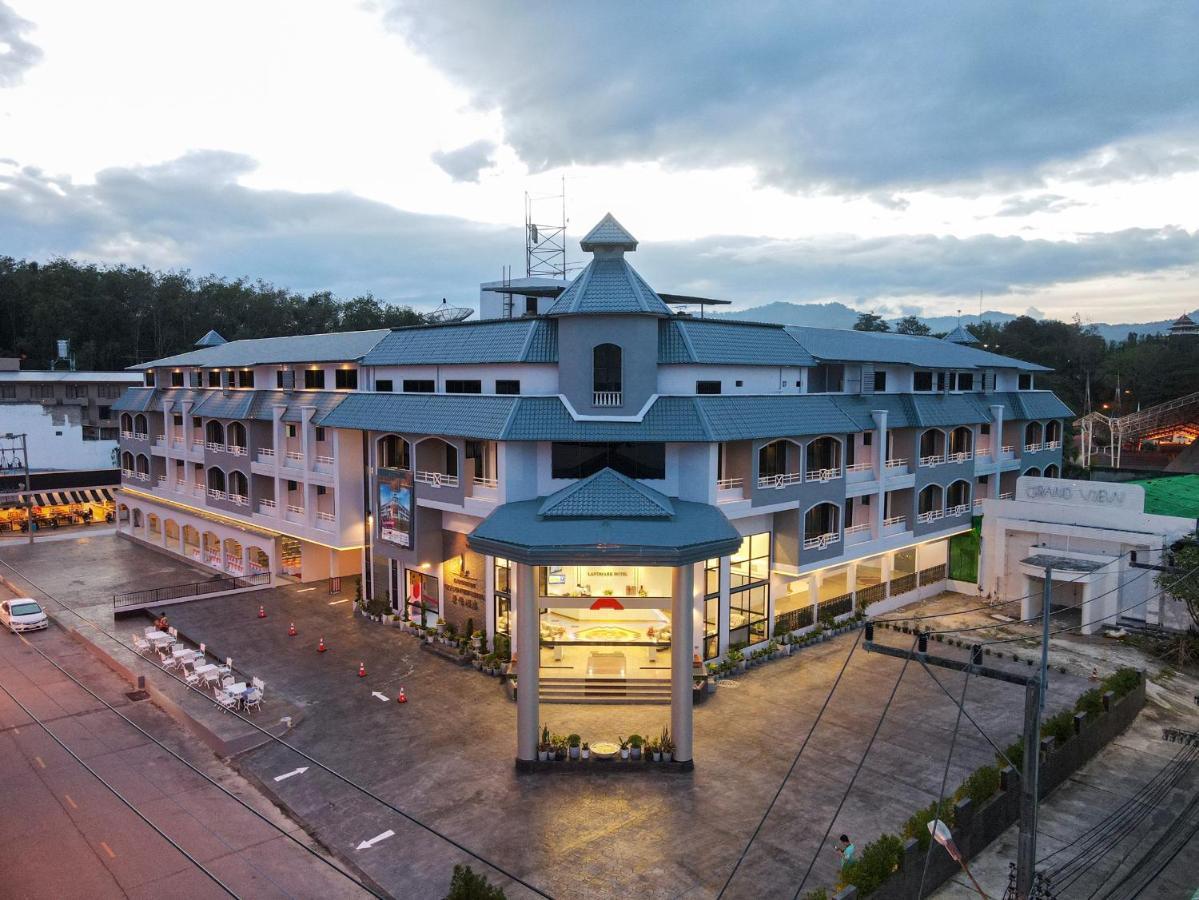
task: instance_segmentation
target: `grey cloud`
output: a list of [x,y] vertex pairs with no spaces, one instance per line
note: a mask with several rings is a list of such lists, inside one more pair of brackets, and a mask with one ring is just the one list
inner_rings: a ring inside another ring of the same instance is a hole
[[426,3],[419,0],[386,0],[384,20],[471,94],[478,106],[502,110],[505,138],[533,171],[570,163],[595,164],[657,159],[672,167],[753,164],[763,180],[786,187],[846,189],[866,193],[981,179],[1033,184],[1038,169],[1142,136],[1191,129],[1199,111],[1199,59],[1193,40],[1199,29],[1199,5],[1155,0],[1097,7],[1083,0],[997,4],[848,4],[841,2],[665,5],[614,0],[584,14],[573,4]]
[[31,23],[17,15],[7,4],[0,0],[0,87],[14,86],[20,82],[25,71],[37,64],[42,56],[42,51],[24,36],[32,27]]
[[1044,193],[1035,195],[1009,198],[1003,204],[993,215],[1003,217],[1021,217],[1040,212],[1058,212],[1081,204],[1080,202],[1063,196],[1051,193]]
[[493,155],[498,147],[493,141],[480,140],[451,151],[439,151],[432,153],[431,160],[456,181],[478,183],[481,171],[494,165]]
[[[368,291],[395,302],[432,303],[444,296],[472,304],[480,281],[498,279],[502,265],[520,260],[523,244],[519,229],[483,226],[450,217],[415,214],[346,193],[313,194],[246,188],[237,179],[253,168],[253,160],[238,154],[204,150],[156,166],[107,169],[97,174],[94,184],[79,184],[30,168],[0,171],[0,246],[5,254],[44,260],[57,255],[258,278],[303,291],[327,289],[346,296]],[[1160,273],[1192,265],[1199,256],[1199,233],[1166,227],[1083,235],[1072,241],[1028,240],[987,235],[959,239],[934,235],[830,236],[792,241],[743,236],[643,243],[631,261],[659,290],[722,297],[743,303],[837,298],[867,308],[918,296],[963,297],[1017,295],[1049,285],[1111,276]],[[583,258],[575,243],[570,259]]]

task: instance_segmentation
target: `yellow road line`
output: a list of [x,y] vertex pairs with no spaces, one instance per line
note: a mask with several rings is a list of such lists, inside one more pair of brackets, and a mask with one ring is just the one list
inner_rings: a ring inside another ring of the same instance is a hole
[[46,765],[40,756],[35,755],[34,759],[41,769],[45,769]]
[[111,859],[115,859],[116,855],[109,845],[104,841],[100,841],[100,845],[106,853]]
[[77,810],[78,806],[70,795],[64,793],[64,797],[71,808]]

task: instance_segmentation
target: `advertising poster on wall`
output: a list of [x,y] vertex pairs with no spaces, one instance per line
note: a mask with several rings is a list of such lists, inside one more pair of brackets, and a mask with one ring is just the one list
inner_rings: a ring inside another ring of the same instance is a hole
[[387,468],[379,468],[377,475],[377,481],[379,520],[379,538],[405,549],[413,549],[413,481],[411,471]]

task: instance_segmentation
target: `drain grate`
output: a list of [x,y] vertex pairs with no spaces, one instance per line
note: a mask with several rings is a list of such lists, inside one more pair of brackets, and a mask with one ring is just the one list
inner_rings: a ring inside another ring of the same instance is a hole
[[130,692],[126,692],[125,696],[132,701],[142,701],[147,700],[151,697],[148,692],[144,690],[135,690]]

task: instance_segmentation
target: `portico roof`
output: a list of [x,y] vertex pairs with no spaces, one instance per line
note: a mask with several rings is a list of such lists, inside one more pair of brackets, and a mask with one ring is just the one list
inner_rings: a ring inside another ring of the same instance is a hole
[[605,469],[549,496],[504,504],[487,517],[467,538],[473,550],[532,565],[584,564],[597,561],[638,565],[679,566],[732,553],[740,547],[741,537],[718,508],[707,504],[673,499],[610,469]]

